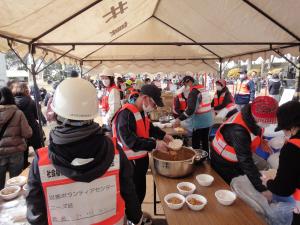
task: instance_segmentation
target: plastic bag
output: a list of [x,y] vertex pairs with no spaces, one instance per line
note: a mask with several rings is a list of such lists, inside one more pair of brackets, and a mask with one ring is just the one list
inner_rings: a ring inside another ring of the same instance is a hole
[[232,180],[230,185],[232,189],[237,195],[240,198],[256,211],[258,213],[263,216],[269,225],[287,225],[291,224],[293,216],[293,212],[294,204],[290,202],[276,202],[269,204],[266,198],[259,192],[255,189],[251,183],[246,175],[237,177]]

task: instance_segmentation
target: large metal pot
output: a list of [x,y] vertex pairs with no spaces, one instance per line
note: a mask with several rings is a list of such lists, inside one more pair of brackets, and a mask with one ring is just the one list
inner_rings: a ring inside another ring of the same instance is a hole
[[[204,160],[208,155],[205,151],[199,149],[197,150],[192,149],[189,148],[187,149],[192,150],[195,154],[190,159],[178,161],[172,161],[160,159],[156,157],[153,153],[159,150],[155,150],[152,154],[153,161],[155,170],[161,175],[172,178],[184,177],[194,172],[195,168],[195,164]],[[182,147],[185,148],[187,147]]]

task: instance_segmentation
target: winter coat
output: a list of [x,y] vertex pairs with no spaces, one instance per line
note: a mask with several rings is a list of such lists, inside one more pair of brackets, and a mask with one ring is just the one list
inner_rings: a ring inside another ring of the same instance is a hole
[[[214,168],[220,173],[224,173],[222,177],[226,182],[230,183],[232,178],[242,175],[247,175],[247,176],[253,185],[259,192],[263,192],[267,189],[262,183],[261,178],[260,180],[261,175],[253,160],[252,155],[253,154],[250,147],[251,145],[251,137],[249,133],[245,128],[240,125],[236,124],[229,124],[223,126],[220,131],[222,134],[227,144],[234,147],[238,159],[238,163],[234,163],[226,160],[212,149],[211,154],[211,161]],[[251,113],[250,105],[246,105],[241,111],[243,120],[254,135],[260,136],[262,131],[260,127],[257,126],[255,121]]]
[[[57,171],[69,178],[78,182],[90,182],[102,176],[110,166],[114,157],[114,147],[112,142],[109,138],[105,136],[99,125],[93,124],[80,127],[62,126],[57,126],[50,134],[50,144],[48,148],[49,157]],[[38,165],[38,154],[35,155],[30,172],[28,181],[29,189],[29,193],[26,200],[27,204],[27,218],[30,224],[35,225],[47,225],[47,215],[46,204],[41,181]],[[132,179],[133,173],[133,169],[125,154],[118,145],[120,160],[120,176],[119,178],[121,195],[125,202],[126,214],[127,218],[137,225],[142,215],[141,208],[135,191],[135,187]],[[78,166],[74,166],[70,163],[76,158],[94,158],[90,163]]]
[[219,105],[215,107],[214,106],[214,98],[212,101],[211,105],[214,109],[215,110],[221,110],[227,106],[228,104],[233,103],[234,103],[234,100],[228,88],[226,87],[225,87],[220,91],[215,92],[217,93],[218,99],[225,91],[225,94],[223,102]]
[[26,143],[25,139],[30,138],[32,134],[32,130],[29,125],[22,111],[18,110],[17,106],[13,105],[0,105],[0,131],[9,119],[10,120],[1,140],[0,141],[0,156],[5,156],[13,154],[18,152],[22,152],[26,150]]
[[280,92],[281,82],[279,79],[270,79],[268,83],[268,90],[270,95],[279,95]]
[[32,100],[30,96],[15,96],[15,100],[16,104],[18,107],[25,115],[29,124],[32,129],[33,133],[32,137],[28,140],[28,145],[33,147],[35,150],[41,147],[42,147],[41,140],[42,140],[40,135],[38,122],[37,121],[38,119],[36,106],[34,100]]

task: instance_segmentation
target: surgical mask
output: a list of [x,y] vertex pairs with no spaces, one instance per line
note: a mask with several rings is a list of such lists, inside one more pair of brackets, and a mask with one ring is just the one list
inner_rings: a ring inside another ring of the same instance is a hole
[[110,80],[109,79],[106,79],[102,80],[103,85],[106,87],[108,87],[110,84]]
[[261,122],[257,122],[257,126],[259,126],[261,128],[266,128],[270,126],[270,124],[263,123]]
[[121,90],[124,91],[126,90],[126,84],[122,83],[124,84],[121,84]]
[[145,106],[144,102],[143,105],[142,108],[143,106],[143,110],[145,113],[149,113],[153,111],[154,109],[155,108],[151,107],[150,103],[148,106]]
[[221,91],[222,90],[222,86],[218,86],[220,85],[216,86],[217,91]]
[[244,79],[245,77],[244,73],[243,75],[242,73],[240,76],[240,79]]

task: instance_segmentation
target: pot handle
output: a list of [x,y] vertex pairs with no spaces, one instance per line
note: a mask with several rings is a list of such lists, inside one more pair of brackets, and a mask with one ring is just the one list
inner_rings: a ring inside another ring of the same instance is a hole
[[195,162],[196,160],[196,162],[200,161],[202,157],[201,158],[201,154],[197,153],[198,154],[195,154],[192,158],[190,162],[187,163],[190,164],[194,164]]

